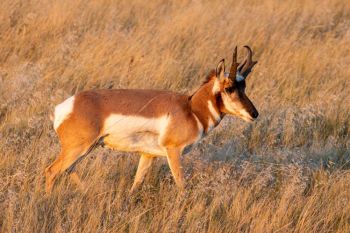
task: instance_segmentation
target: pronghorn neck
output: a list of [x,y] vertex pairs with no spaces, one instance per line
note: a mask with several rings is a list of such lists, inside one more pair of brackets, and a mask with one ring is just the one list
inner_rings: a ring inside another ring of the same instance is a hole
[[215,85],[215,76],[205,83],[195,92],[191,98],[191,106],[192,112],[196,115],[203,126],[205,134],[207,133],[219,124],[223,116],[223,115],[220,111],[221,98],[220,93],[215,91],[216,86]]

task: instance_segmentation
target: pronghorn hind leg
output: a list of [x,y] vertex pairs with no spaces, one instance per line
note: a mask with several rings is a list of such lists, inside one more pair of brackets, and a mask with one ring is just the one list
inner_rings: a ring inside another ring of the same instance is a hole
[[152,155],[142,153],[140,158],[137,170],[132,187],[130,191],[130,193],[134,192],[140,185],[142,182],[144,178],[144,177],[152,164],[152,163],[154,159]]
[[182,150],[179,148],[167,148],[167,158],[170,169],[174,178],[176,184],[182,192],[184,190],[185,186],[185,182],[184,178],[183,171],[181,164],[180,158]]
[[82,184],[79,178],[75,172],[72,172],[76,163],[80,159],[88,154],[94,148],[94,144],[89,146],[78,147],[74,149],[66,150],[62,149],[61,152],[55,161],[49,166],[45,169],[46,181],[46,191],[47,193],[51,193],[53,185],[58,175],[67,170],[69,170],[71,180],[79,186],[82,187]]

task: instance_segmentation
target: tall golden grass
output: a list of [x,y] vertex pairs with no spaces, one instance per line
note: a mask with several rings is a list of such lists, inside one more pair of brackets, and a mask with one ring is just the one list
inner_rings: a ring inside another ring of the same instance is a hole
[[[0,11],[0,232],[350,232],[350,96],[350,2],[342,0],[300,0],[174,1],[86,1],[2,0]],[[259,62],[248,80],[247,93],[260,111],[260,118],[255,124],[248,124],[237,119],[228,117],[190,153],[183,157],[188,184],[186,194],[178,193],[165,161],[159,158],[139,192],[132,196],[128,194],[137,165],[138,155],[98,149],[76,167],[86,186],[85,190],[79,190],[64,176],[58,181],[52,195],[45,196],[43,171],[59,152],[58,141],[48,116],[54,106],[78,91],[95,88],[157,88],[189,93],[197,87],[208,72],[223,58],[230,58],[233,46],[246,44],[252,47]]]

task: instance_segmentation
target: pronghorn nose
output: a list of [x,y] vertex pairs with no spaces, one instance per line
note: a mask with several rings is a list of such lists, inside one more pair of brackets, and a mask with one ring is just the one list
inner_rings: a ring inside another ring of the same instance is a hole
[[255,110],[252,114],[252,116],[255,120],[259,115],[260,114],[256,111]]

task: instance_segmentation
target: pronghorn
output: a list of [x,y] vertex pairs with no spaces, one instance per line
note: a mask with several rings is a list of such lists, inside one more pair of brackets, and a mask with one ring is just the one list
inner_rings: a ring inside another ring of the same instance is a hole
[[56,160],[46,168],[46,191],[50,193],[54,182],[57,175],[65,171],[69,171],[73,179],[79,183],[79,179],[73,170],[76,163],[98,145],[104,146],[122,151],[137,152],[141,155],[133,184],[130,191],[134,191],[141,184],[146,173],[155,157],[160,156],[166,157],[176,184],[180,189],[184,190],[184,178],[180,158],[185,148],[197,142],[218,125],[226,114],[236,115],[246,121],[252,121],[258,117],[258,112],[245,93],[245,80],[257,62],[252,60],[252,50],[246,45],[247,57],[241,64],[237,63],[237,46],[233,51],[233,61],[229,73],[225,73],[225,62],[223,58],[208,76],[206,81],[191,95],[182,94],[161,90],[153,90],[109,89],[84,91],[69,98],[55,107],[54,116],[54,128],[58,135],[62,149]]

